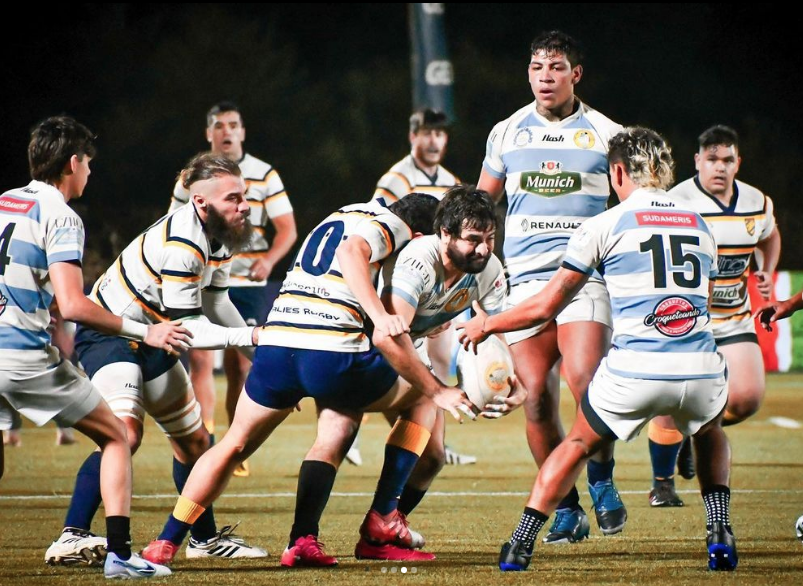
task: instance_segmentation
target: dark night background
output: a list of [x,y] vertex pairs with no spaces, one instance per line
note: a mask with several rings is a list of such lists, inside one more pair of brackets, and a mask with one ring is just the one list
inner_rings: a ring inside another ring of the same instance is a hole
[[[296,210],[300,239],[324,216],[340,205],[369,199],[378,176],[408,152],[406,126],[411,107],[410,63],[406,5],[120,5],[65,4],[56,9],[17,7],[3,34],[4,114],[0,187],[7,189],[28,183],[26,149],[29,130],[41,118],[65,112],[74,116],[98,133],[99,152],[85,197],[75,205],[87,224],[89,245],[109,256],[167,209],[175,175],[189,157],[206,148],[204,115],[210,104],[228,97],[242,106],[247,132],[246,150],[278,168]],[[526,78],[530,39],[540,30],[560,28],[579,38],[586,46],[585,74],[576,92],[582,99],[619,123],[648,125],[663,133],[674,147],[679,181],[691,175],[697,134],[714,123],[729,123],[741,133],[743,165],[739,177],[773,196],[784,245],[780,268],[803,269],[803,227],[797,190],[803,183],[803,127],[799,27],[783,8],[764,3],[746,7],[714,4],[692,5],[446,4],[447,40],[455,70],[456,120],[445,165],[467,181],[477,181],[487,135],[493,125],[533,99]]]

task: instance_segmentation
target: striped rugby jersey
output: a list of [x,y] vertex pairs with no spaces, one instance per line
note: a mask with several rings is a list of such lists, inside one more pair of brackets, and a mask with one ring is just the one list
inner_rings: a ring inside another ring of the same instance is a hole
[[718,274],[715,284],[711,310],[713,326],[716,336],[718,327],[728,322],[751,320],[751,308],[747,288],[747,279],[751,259],[757,243],[769,237],[775,226],[772,200],[757,189],[740,181],[735,181],[733,194],[729,206],[725,206],[711,194],[707,193],[697,178],[693,177],[675,186],[669,193],[672,198],[695,210],[704,218],[713,234],[718,248]]
[[379,180],[373,198],[389,205],[412,192],[428,194],[436,197],[439,201],[443,198],[446,191],[460,182],[458,178],[439,164],[433,176],[428,175],[417,166],[411,153],[394,165]]
[[473,301],[477,299],[488,314],[501,313],[506,293],[506,284],[502,264],[496,256],[492,255],[484,270],[477,274],[465,274],[446,290],[444,286],[443,264],[440,253],[440,238],[436,235],[417,237],[395,256],[384,263],[382,270],[382,295],[391,293],[400,297],[417,310],[410,326],[410,335],[414,340],[423,337],[470,308]]
[[350,236],[361,236],[371,248],[370,269],[372,279],[376,277],[382,261],[407,243],[413,237],[410,229],[402,220],[380,203],[371,202],[346,206],[327,217],[307,236],[284,282],[260,335],[259,344],[341,352],[363,352],[369,349],[369,338],[365,331],[365,314],[342,275],[335,253],[339,245]]
[[0,351],[0,370],[40,370],[59,361],[58,354],[50,345],[50,335],[47,330],[50,323],[49,307],[55,295],[49,277],[49,266],[57,262],[82,262],[85,234],[82,219],[66,204],[63,194],[53,186],[34,180],[28,186],[6,192],[0,198]]
[[[534,280],[549,280],[559,267],[570,236],[584,220],[605,211],[609,193],[607,149],[609,140],[623,128],[581,102],[576,112],[562,120],[553,123],[537,113],[535,101],[496,125],[489,134],[483,168],[492,177],[505,180],[505,188],[508,198],[508,208],[505,226],[504,254],[511,285]],[[593,273],[591,278],[599,281],[599,273]]]
[[[285,214],[292,213],[293,209],[281,179],[275,169],[270,165],[246,153],[239,164],[246,187],[245,198],[250,208],[250,220],[255,229],[250,243],[241,251],[235,254],[231,266],[230,285],[234,287],[264,286],[266,281],[253,281],[249,278],[251,266],[256,259],[267,252],[269,248],[266,229],[271,219]],[[175,184],[169,212],[174,211],[189,201],[189,193],[179,181]]]
[[621,204],[585,222],[569,242],[563,266],[590,275],[596,267],[603,275],[610,295],[613,321],[612,346],[606,358],[608,370],[619,376],[658,380],[712,378],[722,376],[725,361],[716,350],[708,309],[709,280],[717,275],[717,254],[713,236],[701,216],[660,190],[638,189]]
[[228,248],[208,238],[194,204],[186,205],[163,217],[132,241],[94,285],[90,298],[114,314],[145,323],[153,323],[168,319],[168,310],[194,310],[202,307],[202,289],[227,290],[232,256]]

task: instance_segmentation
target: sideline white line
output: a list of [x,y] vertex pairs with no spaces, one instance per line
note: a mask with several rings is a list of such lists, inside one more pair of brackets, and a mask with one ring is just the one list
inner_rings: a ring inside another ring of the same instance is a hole
[[[427,493],[427,498],[432,497],[520,497],[529,495],[529,492],[515,492],[511,491],[497,492],[470,491],[452,492],[441,492],[433,491]],[[224,493],[220,498],[237,499],[270,498],[295,498],[297,493],[289,492],[278,492],[274,493],[236,493],[230,494]],[[11,500],[55,500],[72,498],[70,494],[57,494],[55,495],[0,495],[0,501]],[[744,494],[803,494],[803,489],[775,490],[768,490],[734,489],[731,493]],[[178,496],[174,493],[133,495],[133,499],[174,499]],[[375,493],[363,492],[332,492],[331,497],[371,497]],[[649,492],[647,488],[643,490],[618,491],[623,495],[644,495]],[[677,490],[678,494],[699,494],[699,490],[689,489],[687,490]]]

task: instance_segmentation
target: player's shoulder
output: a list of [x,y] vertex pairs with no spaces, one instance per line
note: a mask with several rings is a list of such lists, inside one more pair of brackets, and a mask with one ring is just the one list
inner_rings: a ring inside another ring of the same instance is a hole
[[47,218],[60,217],[71,217],[76,218],[80,221],[78,214],[65,202],[64,197],[56,188],[46,183],[34,180],[26,186],[10,190],[0,196],[0,207],[5,214],[24,216],[44,222]]
[[535,109],[534,101],[517,110],[509,117],[495,124],[490,133],[489,140],[494,141],[504,138],[504,136],[508,134],[511,129],[516,129]]
[[247,153],[245,153],[242,160],[239,162],[239,166],[244,178],[250,180],[257,180],[261,181],[265,179],[270,172],[274,169],[272,165]]
[[412,239],[399,253],[399,257],[419,259],[426,265],[433,266],[439,257],[439,239],[437,235],[425,235]]
[[580,105],[583,117],[589,122],[600,137],[606,144],[607,150],[607,142],[614,136],[623,130],[623,126],[619,123],[615,122],[597,110],[582,101]]
[[763,210],[766,204],[767,196],[759,189],[753,186],[735,179],[735,183],[738,190],[737,211],[742,211],[742,209],[746,212],[759,210]]
[[699,188],[694,177],[688,179],[677,184],[670,189],[668,193],[671,198],[687,200],[705,195]]

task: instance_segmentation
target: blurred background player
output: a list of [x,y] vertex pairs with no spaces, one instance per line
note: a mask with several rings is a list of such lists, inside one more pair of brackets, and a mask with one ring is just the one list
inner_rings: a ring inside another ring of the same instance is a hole
[[[715,280],[711,308],[713,331],[718,348],[727,360],[729,376],[728,404],[723,419],[723,426],[735,424],[753,415],[761,405],[765,390],[764,364],[752,318],[747,283],[751,262],[755,256],[757,269],[754,273],[762,299],[769,300],[772,294],[774,273],[780,256],[781,240],[775,221],[772,200],[757,189],[735,179],[740,166],[739,141],[736,131],[726,126],[716,125],[703,132],[698,139],[699,149],[694,158],[697,175],[675,186],[670,192],[671,197],[702,215],[711,229],[718,247],[718,275]],[[676,492],[673,478],[676,460],[681,475],[686,478],[694,477],[694,466],[689,439],[682,444],[683,437],[667,418],[655,418],[649,426],[650,452],[653,469],[653,486],[649,498],[653,507],[683,506]]]
[[[512,308],[542,289],[559,268],[570,237],[585,220],[604,211],[609,195],[607,155],[608,141],[622,127],[580,101],[573,92],[583,76],[582,53],[578,42],[560,31],[542,33],[532,42],[528,77],[535,100],[492,128],[478,185],[498,201],[507,192],[508,208],[505,229],[504,252],[510,287],[508,303]],[[554,320],[507,335],[519,382],[529,391],[525,406],[527,441],[537,464],[541,465],[564,436],[559,414],[559,385],[552,368],[562,356],[563,375],[578,405],[609,346],[611,322],[610,302],[601,275],[594,271],[581,291]],[[622,531],[628,514],[613,483],[613,444],[604,446],[588,463],[588,484],[600,528],[605,535]],[[589,524],[574,486],[559,505],[553,525],[544,540],[551,543],[580,541],[589,535]]]
[[605,276],[605,286],[609,289],[614,323],[611,352],[603,359],[580,405],[572,430],[541,467],[519,524],[500,552],[499,566],[502,571],[522,571],[529,565],[536,536],[567,490],[573,485],[590,455],[618,439],[632,441],[654,415],[670,416],[679,428],[695,437],[694,447],[700,466],[699,482],[706,512],[708,567],[713,570],[735,570],[738,560],[729,515],[730,447],[720,423],[727,399],[727,370],[724,357],[718,353],[708,313],[712,279],[717,275],[715,240],[702,217],[663,191],[672,183],[674,163],[668,146],[656,132],[643,128],[628,128],[610,139],[609,154],[611,182],[621,204],[584,222],[570,239],[562,265],[542,291],[512,309],[491,317],[482,311],[466,325],[461,341],[478,343],[492,333],[511,331],[552,320],[571,300],[598,267]]
[[[108,551],[104,571],[106,578],[144,578],[169,575],[169,569],[147,562],[131,552],[130,519],[131,481],[131,457],[124,428],[87,377],[61,356],[51,344],[49,305],[56,298],[65,318],[85,323],[109,333],[147,342],[162,351],[184,349],[187,331],[171,323],[149,326],[116,316],[91,302],[84,294],[81,267],[85,237],[83,221],[66,203],[82,196],[90,174],[89,162],[95,155],[94,135],[84,126],[65,115],[44,120],[33,129],[27,153],[32,180],[29,185],[0,195],[0,286],[2,305],[0,314],[0,433],[9,427],[11,406],[40,426],[52,419],[66,427],[73,426],[98,444],[98,491],[104,503],[108,541],[78,531],[69,538],[84,545],[66,552],[54,544],[54,557],[63,561],[83,561],[97,566]],[[3,470],[3,449],[0,445],[0,477]]]
[[[441,200],[448,189],[459,183],[459,179],[441,165],[446,153],[449,137],[449,124],[445,113],[429,108],[416,110],[410,117],[408,137],[412,151],[379,179],[373,198],[388,205],[413,192],[429,194]],[[448,381],[451,369],[454,334],[454,328],[450,327],[426,339],[426,350],[434,373],[442,381]],[[446,446],[442,462],[449,465],[464,465],[477,463],[475,456],[458,452]],[[362,461],[357,438],[345,457],[351,464],[360,465]],[[410,480],[414,486],[427,481],[414,472]],[[388,421],[393,425],[395,414],[387,414]]]
[[[192,344],[200,348],[253,347],[258,328],[247,326],[226,294],[232,251],[250,241],[249,207],[244,197],[245,187],[238,164],[225,157],[205,153],[194,158],[182,172],[184,184],[191,194],[191,202],[157,221],[131,242],[95,284],[90,299],[115,314],[149,324],[179,318],[192,335]],[[75,336],[76,350],[82,366],[118,418],[124,422],[131,451],[136,453],[143,437],[145,413],[150,413],[171,444],[173,481],[180,494],[195,462],[210,447],[210,436],[202,423],[199,406],[187,375],[176,354],[147,348],[116,336],[106,335],[79,325]],[[57,561],[56,547],[76,545],[71,536],[77,532],[88,532],[100,502],[98,453],[91,454],[80,467],[61,538],[46,552],[46,559]],[[195,523],[186,553],[188,558],[215,557],[266,557],[266,552],[232,536],[228,525],[218,532],[211,508]]]
[[[207,114],[206,138],[213,154],[225,156],[238,164],[246,184],[246,198],[254,231],[250,243],[234,256],[231,268],[229,297],[248,325],[263,325],[280,288],[283,274],[271,281],[270,276],[276,264],[287,255],[297,238],[296,225],[292,207],[282,181],[277,172],[271,165],[244,152],[245,129],[242,115],[237,105],[227,100],[213,106]],[[192,349],[189,353],[191,381],[201,407],[204,424],[210,434],[214,434],[215,387],[213,374],[214,357],[212,352]],[[227,381],[226,408],[230,424],[232,420],[238,399],[251,363],[240,353],[231,349],[225,351],[223,364]],[[190,196],[179,180],[174,189],[170,212],[187,203]],[[234,476],[249,476],[248,463],[243,461]],[[272,226],[275,233],[270,244],[268,231]]]

